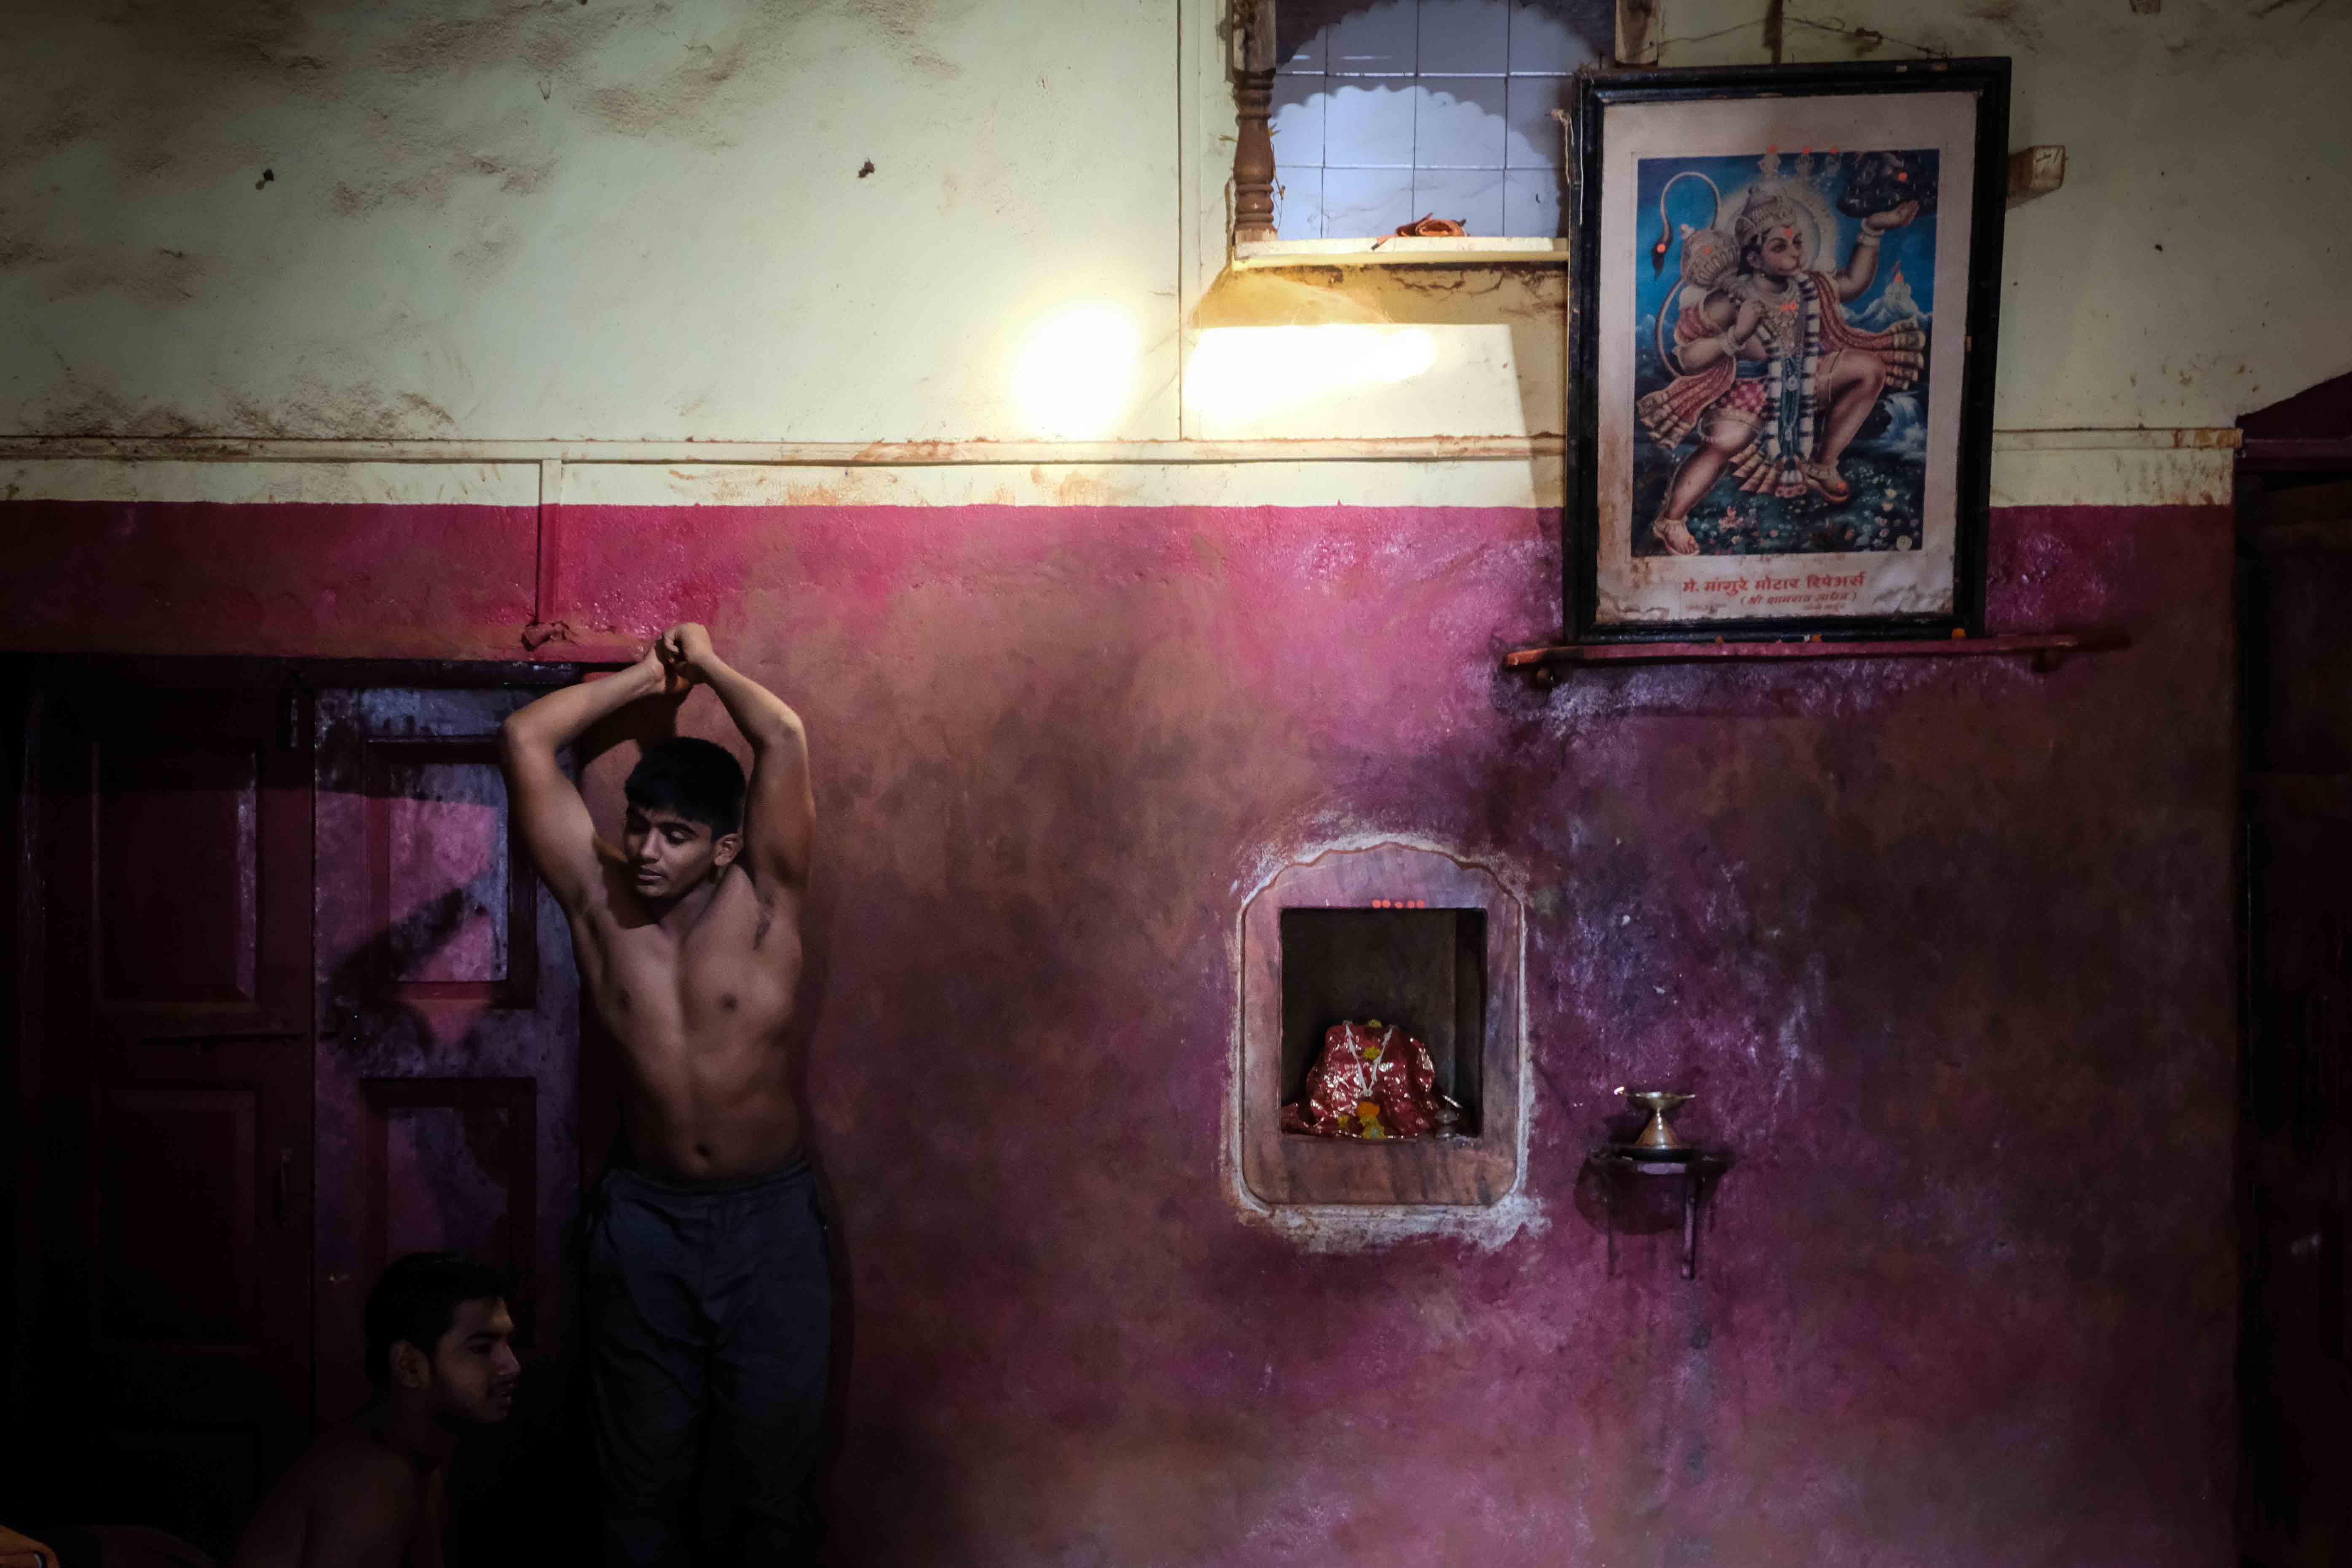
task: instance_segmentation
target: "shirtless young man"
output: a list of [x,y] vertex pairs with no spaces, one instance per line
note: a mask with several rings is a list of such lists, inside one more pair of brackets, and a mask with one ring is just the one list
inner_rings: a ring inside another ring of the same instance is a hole
[[510,1289],[499,1271],[453,1254],[413,1254],[394,1261],[373,1290],[365,1308],[368,1367],[378,1392],[355,1420],[324,1433],[263,1502],[237,1545],[230,1568],[440,1568],[446,1524],[446,1466],[467,1428],[508,1418],[520,1369],[509,1343],[514,1328],[505,1300]]
[[[816,1523],[810,1488],[819,1445],[829,1348],[830,1286],[825,1246],[783,1043],[802,962],[800,919],[813,836],[814,805],[803,725],[790,707],[717,657],[703,626],[679,624],[626,671],[551,693],[510,716],[502,727],[502,758],[530,857],[568,917],[578,969],[623,1058],[625,1160],[606,1173],[589,1214],[583,1295],[593,1432],[603,1484],[606,1561],[617,1564],[684,1563],[689,1555],[688,1520],[707,1454],[729,1514],[729,1560],[796,1563],[814,1552]],[[697,682],[712,689],[753,752],[749,785],[730,754],[709,742],[675,737],[649,748],[624,785],[628,808],[621,849],[600,841],[582,797],[556,762],[558,750],[632,701],[683,692]]]

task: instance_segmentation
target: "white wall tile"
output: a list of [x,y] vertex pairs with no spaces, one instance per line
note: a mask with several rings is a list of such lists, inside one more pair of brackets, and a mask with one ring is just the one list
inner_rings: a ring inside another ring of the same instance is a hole
[[[1326,68],[1329,28],[1317,27],[1306,39],[1298,40],[1298,47],[1289,58],[1277,65],[1277,73],[1290,75],[1320,75]],[[1277,47],[1287,47],[1295,40],[1296,24],[1284,24],[1277,26]]]
[[1410,78],[1330,79],[1331,91],[1326,110],[1324,163],[1328,166],[1410,168],[1414,161],[1415,102],[1418,95]]
[[1475,236],[1506,235],[1505,174],[1494,169],[1450,170],[1416,170],[1412,205],[1414,219],[1424,215],[1461,222],[1468,234]]
[[1563,159],[1563,140],[1560,123],[1552,118],[1551,110],[1567,107],[1570,84],[1564,78],[1513,77],[1507,82],[1506,118],[1508,123],[1505,165],[1511,168],[1558,168]]
[[1558,176],[1550,171],[1525,170],[1507,173],[1503,178],[1504,233],[1511,237],[1559,237],[1562,229],[1561,212],[1562,193]]
[[1418,70],[1424,74],[1505,74],[1507,69],[1507,37],[1509,15],[1507,0],[1420,0]]
[[1369,9],[1343,16],[1332,29],[1328,68],[1333,73],[1383,75],[1409,74],[1416,68],[1419,0],[1385,0]]
[[1571,30],[1557,0],[1549,4],[1522,0],[1510,0],[1508,68],[1514,72],[1570,73],[1594,58],[1593,48]]
[[1324,233],[1322,195],[1324,172],[1320,167],[1278,168],[1276,195],[1276,220],[1278,238],[1286,240],[1323,238]]
[[1323,77],[1278,77],[1274,86],[1270,127],[1277,166],[1320,166],[1325,161],[1325,115],[1328,100]]
[[1324,173],[1323,192],[1326,237],[1365,237],[1389,234],[1419,216],[1412,207],[1413,174],[1409,168],[1392,169],[1328,168]]
[[1418,168],[1498,169],[1504,166],[1507,131],[1505,81],[1497,78],[1421,78],[1415,103],[1416,123],[1413,162]]

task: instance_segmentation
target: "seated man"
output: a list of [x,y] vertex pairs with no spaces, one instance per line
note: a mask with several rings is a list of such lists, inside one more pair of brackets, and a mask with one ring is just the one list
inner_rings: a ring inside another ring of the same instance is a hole
[[238,1543],[231,1568],[439,1568],[447,1511],[445,1468],[465,1430],[507,1418],[520,1370],[509,1343],[514,1327],[505,1300],[511,1289],[499,1271],[452,1253],[408,1255],[389,1265],[364,1308],[368,1367],[376,1394],[352,1421],[322,1434],[264,1501]]

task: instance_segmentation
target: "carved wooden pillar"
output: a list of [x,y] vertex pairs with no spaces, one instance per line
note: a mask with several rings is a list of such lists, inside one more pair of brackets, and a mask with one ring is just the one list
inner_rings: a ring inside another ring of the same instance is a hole
[[1234,76],[1238,124],[1234,167],[1234,238],[1241,242],[1275,239],[1274,200],[1276,169],[1269,122],[1276,67],[1276,0],[1234,0]]

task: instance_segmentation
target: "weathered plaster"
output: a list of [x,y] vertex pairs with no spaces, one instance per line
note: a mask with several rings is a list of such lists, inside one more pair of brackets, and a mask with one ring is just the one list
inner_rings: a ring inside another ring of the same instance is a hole
[[[1496,654],[1557,616],[1557,535],[1547,513],[1521,507],[692,506],[566,503],[549,608],[586,629],[636,637],[687,613],[808,718],[824,835],[812,903],[809,1081],[855,1300],[845,1435],[832,1495],[839,1561],[918,1563],[2055,1563],[2205,1568],[2229,1555],[2232,815],[2229,513],[2220,508],[2006,510],[1993,518],[1990,606],[1997,627],[2121,623],[2136,643],[2045,675],[1994,659],[1588,671],[1547,695],[1496,672]],[[1518,1227],[1369,1238],[1244,1213],[1229,1179],[1234,910],[1273,857],[1358,836],[1409,837],[1510,871],[1527,902],[1528,1142]],[[59,648],[501,655],[530,520],[508,509],[16,503],[0,608]],[[1682,1125],[1738,1154],[1710,1208],[1698,1280],[1682,1280],[1675,1215],[1623,1214],[1613,1279],[1582,1153],[1624,1119],[1608,1090],[1638,1077],[1698,1089]],[[625,747],[589,768],[592,800],[612,812]],[[681,723],[724,731],[703,698]]]
[[[543,495],[540,463],[440,461],[365,462],[53,458],[0,459],[0,500],[204,501],[479,502],[495,504],[823,507],[840,505],[1199,506],[1563,506],[1563,465],[1559,457],[1212,462],[943,462],[931,465],[578,460],[589,447],[561,466],[558,492]],[[2021,446],[2025,434],[1996,433],[1990,473],[1995,505],[2225,505],[2229,501],[2235,458],[2230,449],[2105,445],[2137,433],[2084,432],[2032,437],[2086,443],[2054,448]]]
[[[2352,243],[2352,170],[2334,151],[2352,140],[2352,102],[2341,89],[2342,61],[2352,55],[2352,14],[2340,6],[2169,0],[2147,14],[2126,5],[1868,0],[1822,14],[1790,6],[1783,57],[1790,61],[1921,58],[1924,53],[2009,55],[2014,63],[2011,147],[2059,143],[2069,150],[2065,185],[2007,214],[1996,419],[2001,426],[2214,426],[2352,368],[2352,313],[2338,285]],[[1663,0],[1652,31],[1664,65],[1763,62],[1764,0]]]
[[[1525,462],[803,468],[578,464],[545,508],[533,466],[11,463],[0,468],[0,605],[13,647],[88,651],[508,658],[533,609],[617,645],[689,613],[809,716],[825,835],[812,913],[810,1079],[856,1308],[835,1515],[845,1563],[2056,1563],[2193,1568],[2228,1560],[2231,1313],[2230,520],[2210,506],[2007,507],[1992,520],[1995,626],[2126,625],[2136,646],[2042,676],[1999,660],[1585,672],[1548,695],[1496,672],[1498,653],[1558,629],[1559,468]],[[888,440],[1024,436],[1007,378],[1030,322],[1070,300],[1108,300],[1141,321],[1140,400],[1114,437],[1177,436],[1178,335],[1223,252],[1219,44],[1205,6],[995,12],[964,4],[761,7],[613,2],[306,8],[224,3],[26,17],[0,69],[26,111],[0,137],[0,431]],[[2276,20],[2180,0],[2147,18],[1867,13],[1887,35],[2021,50],[2017,138],[2070,144],[2069,187],[2012,216],[2000,425],[2211,425],[2347,363],[2327,215],[2344,212],[2339,16]],[[1274,853],[1404,836],[1508,867],[1527,902],[1528,1128],[1520,1192],[1485,1225],[1399,1220],[1380,1235],[1248,1213],[1229,1178],[1234,911]],[[1666,1216],[1631,1216],[1612,1279],[1581,1161],[1637,1075],[1700,1088],[1685,1126],[1737,1150],[1688,1283]],[[2226,455],[2033,450],[1997,459],[1996,490],[2016,503],[2221,500]],[[1378,429],[1553,428],[1524,310],[1494,356],[1378,407]],[[609,812],[624,752],[589,772]],[[1400,321],[1386,282],[1350,307]]]
[[1169,80],[1175,18],[1147,6],[1087,6],[1064,26],[1028,14],[1019,27],[969,0],[845,0],[788,7],[715,0],[505,0],[469,5],[213,4],[18,8],[0,67],[0,94],[26,108],[0,136],[0,316],[15,350],[0,366],[0,432],[561,437],[956,437],[1027,434],[1004,383],[1037,318],[1076,300],[1108,301],[1144,327],[1137,397],[1109,436],[1174,435],[1174,99],[1137,87]]
[[[0,132],[0,320],[15,350],[0,366],[0,434],[824,440],[1018,439],[1036,434],[1011,383],[1031,333],[1064,306],[1105,304],[1134,325],[1133,396],[1104,435],[1160,440],[1225,416],[1179,408],[1185,354],[1217,306],[1233,119],[1212,1],[1024,12],[1020,28],[966,1],[773,7],[709,0],[503,0],[459,15],[429,4],[307,7],[219,0],[207,5],[19,8],[0,85],[20,111]],[[1844,18],[1895,40],[2016,56],[2015,141],[2067,144],[2069,184],[2010,215],[1998,423],[2005,426],[2210,426],[2346,368],[2352,327],[2337,297],[2352,176],[2324,153],[2352,134],[2332,72],[2352,26],[2337,8],[2248,10],[2182,0],[2155,16],[2079,5],[2021,16],[1921,0],[1886,0]],[[1250,416],[1252,434],[1511,433],[1561,427],[1557,337],[1543,323],[1559,276],[1496,270],[1349,284],[1393,295],[1446,289],[1432,367],[1408,383]],[[1674,59],[1759,58],[1755,0],[1669,0],[1661,30]],[[1843,37],[1791,26],[1792,58],[1853,55]]]

